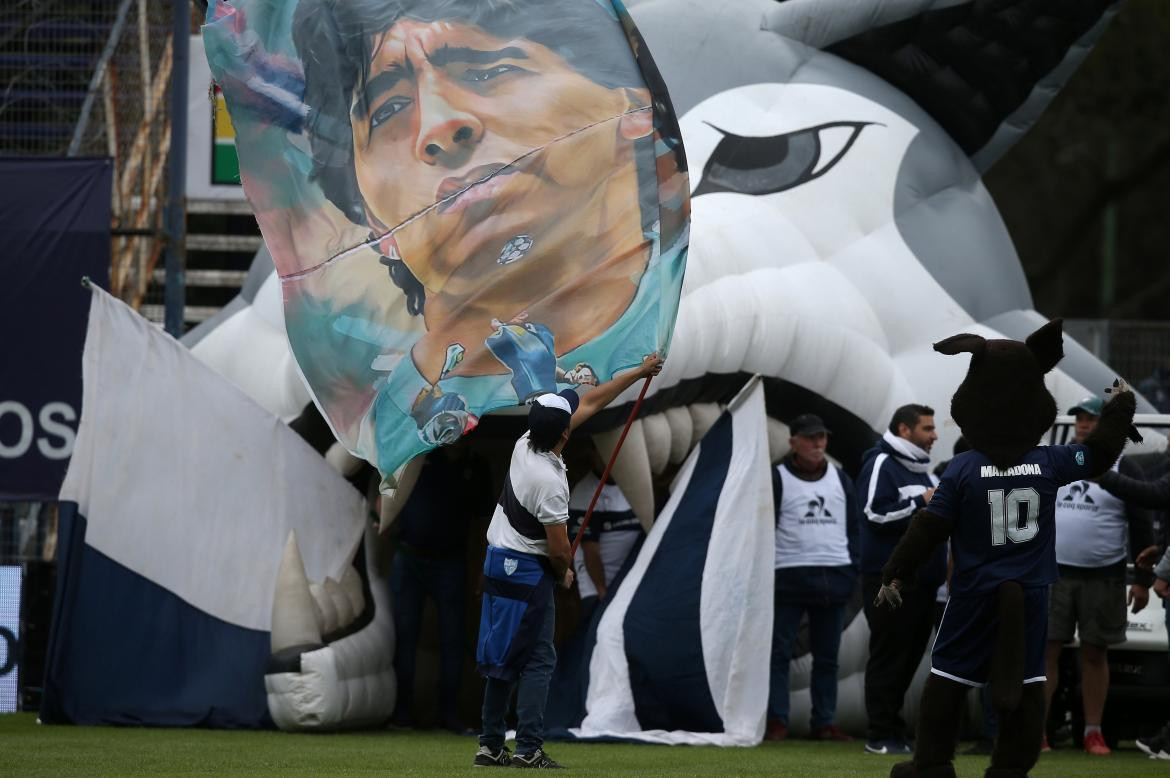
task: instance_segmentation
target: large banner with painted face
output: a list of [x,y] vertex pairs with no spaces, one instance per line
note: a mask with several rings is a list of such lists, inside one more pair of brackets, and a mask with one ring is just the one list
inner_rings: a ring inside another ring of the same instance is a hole
[[688,238],[689,186],[677,122],[663,83],[635,27],[620,2],[604,0],[236,0],[211,4],[203,34],[211,71],[224,93],[236,131],[243,184],[281,277],[289,342],[316,400],[341,442],[388,474],[425,449],[452,442],[475,427],[481,414],[569,386],[595,384],[669,346],[684,273]]

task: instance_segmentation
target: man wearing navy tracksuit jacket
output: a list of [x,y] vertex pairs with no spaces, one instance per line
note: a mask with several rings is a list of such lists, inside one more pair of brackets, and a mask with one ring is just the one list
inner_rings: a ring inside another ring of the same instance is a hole
[[927,643],[932,628],[936,591],[946,578],[945,545],[939,547],[918,573],[917,584],[897,611],[873,606],[881,581],[881,570],[908,527],[912,516],[928,503],[938,482],[930,471],[929,451],[936,438],[933,409],[923,405],[910,404],[897,409],[881,441],[865,454],[857,482],[857,499],[863,510],[860,535],[863,602],[870,629],[869,653],[865,678],[865,700],[868,722],[867,752],[883,754],[910,753],[909,734],[901,714],[902,702]]

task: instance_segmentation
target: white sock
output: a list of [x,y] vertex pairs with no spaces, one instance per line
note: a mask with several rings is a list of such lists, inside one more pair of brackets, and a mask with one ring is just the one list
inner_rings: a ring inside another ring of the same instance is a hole
[[1101,733],[1101,725],[1086,725],[1084,728],[1084,736],[1088,737],[1087,736],[1093,733]]

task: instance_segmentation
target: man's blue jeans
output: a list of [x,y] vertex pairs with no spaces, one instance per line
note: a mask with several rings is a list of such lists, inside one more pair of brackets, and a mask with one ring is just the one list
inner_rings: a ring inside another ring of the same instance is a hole
[[790,604],[777,602],[774,607],[774,617],[768,714],[770,719],[777,719],[787,727],[789,715],[789,672],[796,635],[802,615],[807,611],[809,619],[809,638],[813,664],[810,689],[812,706],[810,727],[814,729],[834,723],[838,688],[838,654],[844,618],[845,604],[821,605]]
[[555,607],[551,599],[546,616],[533,650],[517,681],[513,683],[493,678],[486,678],[482,716],[482,730],[479,743],[495,751],[503,747],[506,733],[506,716],[514,686],[516,690],[516,709],[518,721],[516,743],[516,754],[529,754],[542,747],[544,736],[544,717],[550,681],[557,661],[553,642],[555,626]]

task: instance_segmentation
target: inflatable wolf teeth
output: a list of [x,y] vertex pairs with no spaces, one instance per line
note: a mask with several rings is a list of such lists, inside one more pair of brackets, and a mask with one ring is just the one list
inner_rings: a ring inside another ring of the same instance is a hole
[[1134,393],[1117,383],[1095,429],[1082,444],[1038,447],[1038,440],[1054,422],[1057,407],[1043,380],[1063,356],[1060,319],[1042,326],[1024,341],[988,340],[975,334],[960,334],[934,344],[934,350],[947,355],[971,353],[968,374],[952,398],[951,414],[974,449],[952,459],[931,501],[916,516],[885,567],[878,602],[898,607],[901,589],[937,545],[949,539],[954,561],[948,604],[932,652],[930,676],[923,693],[914,760],[894,766],[891,776],[955,776],[952,764],[962,704],[969,687],[989,684],[1000,727],[987,776],[1025,776],[1037,760],[1043,729],[1048,586],[1057,579],[1055,551],[1055,500],[1057,488],[1073,480],[1097,478],[1118,459],[1127,438],[1142,439],[1131,425],[1135,407]]

